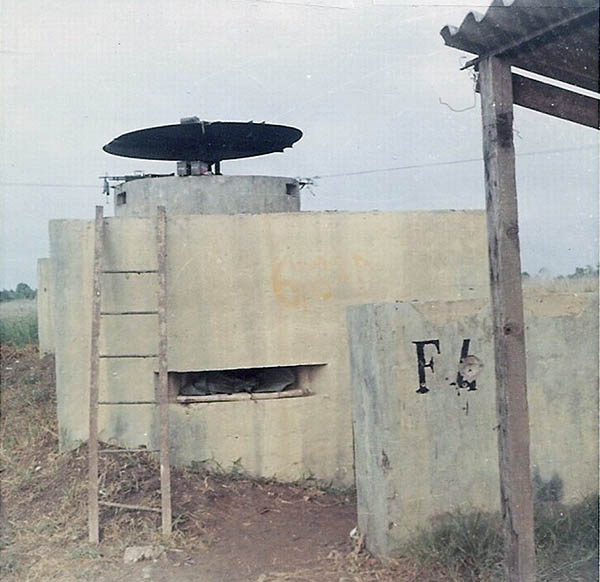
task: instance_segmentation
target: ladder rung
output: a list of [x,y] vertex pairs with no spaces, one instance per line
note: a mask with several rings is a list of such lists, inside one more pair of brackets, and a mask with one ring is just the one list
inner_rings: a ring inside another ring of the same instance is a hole
[[100,449],[99,452],[101,454],[115,454],[136,453],[146,452],[149,453],[157,453],[161,451],[158,449],[136,448],[134,449]]
[[155,508],[147,506],[126,504],[119,503],[113,502],[99,501],[98,504],[104,506],[126,509],[144,511],[148,511],[152,512],[161,513],[161,508]]
[[98,405],[131,405],[152,404],[157,404],[157,402],[155,401],[100,401],[99,400]]
[[102,270],[101,272],[104,274],[139,274],[154,273],[158,273],[158,270],[154,269],[150,270]]
[[115,311],[107,311],[99,313],[102,315],[109,315],[113,316],[118,315],[158,315],[158,311],[119,311],[121,312]]
[[[158,205],[156,223],[157,269],[105,269],[102,264],[105,237],[103,211],[102,206],[97,206],[95,220],[92,307],[90,383],[88,486],[88,530],[90,542],[98,544],[99,540],[99,505],[137,511],[147,511],[161,514],[162,530],[163,535],[169,535],[172,531],[171,488],[168,438],[168,390],[167,331],[166,327],[167,311],[166,277],[167,269],[166,261],[167,253],[167,219],[165,207]],[[160,453],[161,508],[105,501],[99,499],[99,484],[98,459],[100,454],[148,453]],[[98,432],[98,417],[99,405],[142,405],[158,405],[160,432],[160,449],[99,449]],[[156,358],[158,367],[158,391],[154,401],[99,401],[99,379],[100,359]],[[158,320],[158,342],[157,353],[143,353],[101,354],[99,345],[102,316],[120,316],[122,315],[156,315]],[[145,311],[132,309],[120,311],[102,310],[101,301],[102,274],[147,274],[157,274],[156,281],[158,288],[158,305],[156,309]]]
[[156,358],[158,354],[126,354],[116,355],[106,354],[102,354],[98,356],[100,357],[98,358],[105,358],[103,359],[110,358]]

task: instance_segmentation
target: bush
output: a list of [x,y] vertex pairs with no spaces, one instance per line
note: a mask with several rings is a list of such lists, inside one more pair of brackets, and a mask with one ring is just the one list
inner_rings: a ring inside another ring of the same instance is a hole
[[0,302],[17,300],[22,299],[28,299],[26,300],[34,299],[37,295],[37,291],[30,288],[28,284],[22,282],[17,285],[16,290],[5,290],[0,291]]

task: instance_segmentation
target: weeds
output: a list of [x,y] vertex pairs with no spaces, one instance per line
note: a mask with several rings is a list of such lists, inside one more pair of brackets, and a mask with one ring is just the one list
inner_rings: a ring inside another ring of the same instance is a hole
[[458,581],[500,580],[502,575],[503,553],[502,533],[497,515],[483,512],[474,512],[466,513],[459,511],[438,516],[430,530],[421,530],[406,546],[404,551],[424,568],[433,569],[437,575],[444,573],[443,579]]
[[[499,513],[473,512],[457,512],[437,517],[430,530],[422,530],[405,546],[405,553],[430,572],[437,572],[433,578],[422,576],[421,580],[450,580],[454,582],[499,582],[504,580],[502,527]],[[575,505],[567,506],[557,503],[544,503],[536,505],[534,513],[535,522],[536,556],[538,564],[538,582],[591,582],[598,579],[598,495],[585,498]]]
[[35,300],[16,300],[14,301],[4,302],[0,303],[0,344],[4,345],[21,346],[32,344],[37,344],[38,336],[36,304]]
[[257,486],[267,486],[271,484],[284,484],[289,487],[303,490],[306,497],[314,498],[323,495],[332,495],[340,499],[342,503],[356,502],[356,491],[353,486],[343,485],[327,480],[317,479],[312,473],[293,481],[281,481],[274,477],[262,477],[254,475],[244,468],[239,458],[232,462],[229,467],[225,467],[214,459],[208,459],[201,461],[193,461],[186,469],[189,473],[204,477],[209,476],[223,480],[249,482]]
[[538,566],[538,580],[545,582],[570,582],[598,580],[598,529],[599,525],[598,514],[599,500],[598,496],[589,496],[574,506],[565,506],[557,503],[541,504],[536,507],[535,516],[536,538]]
[[[2,367],[2,423],[0,427],[0,458],[4,515],[1,524],[0,576],[8,581],[28,581],[95,579],[101,570],[107,578],[121,561],[122,551],[128,545],[161,543],[157,516],[103,508],[101,518],[103,543],[98,548],[87,545],[86,502],[87,453],[85,447],[66,453],[58,453],[52,358],[40,360],[35,347],[17,348],[5,345],[0,348]],[[437,518],[429,531],[420,531],[406,548],[405,557],[385,565],[359,548],[350,551],[343,541],[316,565],[293,572],[265,574],[264,580],[342,580],[366,582],[397,580],[427,582],[499,582],[503,580],[501,523],[498,515],[478,512],[448,514]],[[218,530],[232,505],[243,506],[252,502],[251,492],[262,492],[262,503],[249,519],[270,519],[285,508],[298,507],[297,517],[313,508],[328,508],[353,502],[353,491],[341,492],[310,477],[287,486],[265,479],[250,479],[239,461],[231,471],[207,461],[189,469],[173,468],[172,477],[175,530],[168,547],[177,547],[178,556],[198,554],[201,549],[211,554],[223,548],[224,530]],[[598,496],[590,497],[569,508],[554,501],[562,495],[559,481],[553,478],[547,483],[539,481],[535,519],[539,582],[590,582],[598,579]],[[148,505],[158,505],[158,462],[149,456],[107,455],[99,468],[103,492],[111,500]]]

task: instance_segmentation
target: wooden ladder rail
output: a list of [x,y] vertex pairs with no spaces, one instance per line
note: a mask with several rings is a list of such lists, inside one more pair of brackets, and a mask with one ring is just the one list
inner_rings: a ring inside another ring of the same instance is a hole
[[167,283],[166,270],[167,248],[167,225],[166,208],[162,206],[157,206],[157,224],[156,228],[157,244],[158,282],[158,315],[159,337],[158,355],[159,387],[160,460],[161,500],[162,532],[165,536],[171,535],[172,527],[171,489],[168,428],[168,346],[167,323]]
[[[95,219],[92,314],[92,327],[90,373],[89,425],[88,490],[88,524],[89,542],[97,544],[99,540],[99,505],[105,506],[161,513],[163,536],[169,536],[172,530],[172,519],[168,427],[168,376],[167,295],[166,267],[167,247],[167,220],[165,206],[157,206],[156,229],[157,258],[158,270],[128,271],[115,270],[103,272],[102,265],[104,238],[104,226],[103,207],[97,205]],[[161,509],[99,500],[98,463],[100,453],[139,453],[156,452],[144,448],[134,449],[118,449],[98,450],[98,415],[99,405],[124,404],[151,404],[158,404],[159,410]],[[101,358],[136,358],[139,357],[158,357],[158,401],[99,402],[99,363]],[[102,315],[152,315],[158,315],[158,354],[142,354],[101,355],[99,351],[100,323]],[[132,272],[156,273],[158,280],[158,311],[139,311],[101,312],[101,281],[103,273],[123,273]]]
[[89,542],[97,544],[99,540],[98,458],[98,422],[99,364],[100,360],[99,353],[99,343],[100,329],[102,261],[104,237],[104,229],[103,206],[96,206],[95,215],[94,244],[92,312],[91,345],[90,368],[88,459],[88,520]]

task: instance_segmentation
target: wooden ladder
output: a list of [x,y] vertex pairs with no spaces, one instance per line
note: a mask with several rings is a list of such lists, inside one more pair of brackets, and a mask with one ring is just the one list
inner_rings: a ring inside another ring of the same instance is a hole
[[[162,533],[167,537],[171,532],[172,524],[170,473],[168,442],[168,401],[167,332],[166,309],[167,302],[166,281],[166,211],[164,206],[157,207],[156,226],[157,258],[157,270],[103,270],[104,230],[103,206],[96,206],[93,278],[92,320],[89,414],[89,459],[88,514],[89,538],[90,543],[99,543],[99,505],[133,510],[159,512],[162,518]],[[99,500],[98,460],[100,454],[129,453],[143,453],[160,452],[161,508],[125,504]],[[152,451],[144,448],[130,449],[98,449],[98,406],[124,404],[133,406],[143,404],[155,404],[159,407],[160,451]],[[158,357],[158,400],[129,402],[99,401],[99,366],[101,358],[139,358],[142,357]],[[150,315],[158,315],[158,354],[99,354],[99,340],[102,317],[108,315]],[[103,273],[156,273],[158,281],[158,311],[142,311],[102,312],[101,307],[101,282]]]

